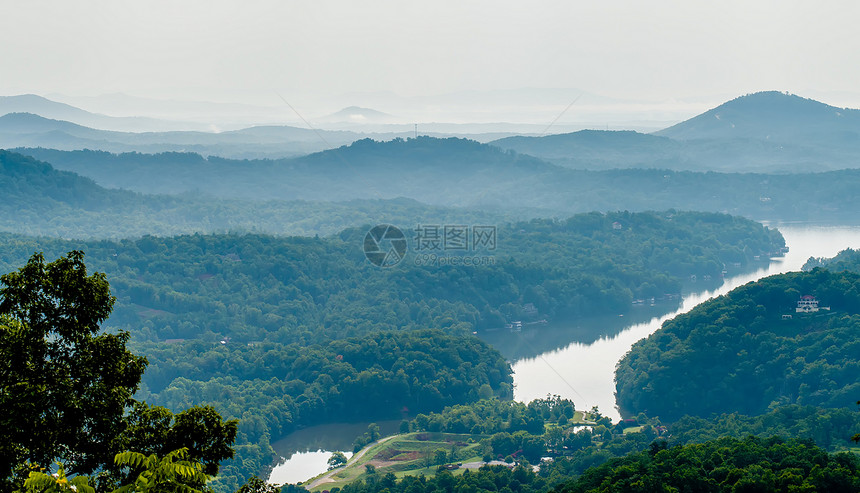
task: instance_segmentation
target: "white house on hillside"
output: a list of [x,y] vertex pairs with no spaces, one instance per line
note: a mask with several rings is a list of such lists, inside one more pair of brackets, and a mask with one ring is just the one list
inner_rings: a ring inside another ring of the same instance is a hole
[[830,307],[819,307],[819,302],[814,296],[810,295],[803,295],[797,303],[796,312],[799,313],[812,313],[817,312],[821,310],[830,310]]

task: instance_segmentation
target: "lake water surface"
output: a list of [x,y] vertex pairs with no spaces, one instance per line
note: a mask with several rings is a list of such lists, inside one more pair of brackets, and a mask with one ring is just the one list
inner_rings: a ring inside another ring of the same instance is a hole
[[[327,462],[334,451],[342,452],[349,458],[352,454],[354,439],[366,432],[369,422],[362,423],[335,423],[309,427],[293,433],[282,439],[272,443],[273,448],[284,459],[273,470],[268,480],[272,484],[296,483],[305,481],[327,470]],[[380,428],[382,436],[393,434],[398,431],[401,420],[376,421]]]

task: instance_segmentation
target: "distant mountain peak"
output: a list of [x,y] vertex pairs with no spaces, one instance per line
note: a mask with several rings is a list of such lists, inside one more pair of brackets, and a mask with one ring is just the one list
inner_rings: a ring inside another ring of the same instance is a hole
[[781,140],[787,142],[803,136],[833,132],[860,132],[860,110],[837,108],[818,101],[786,92],[772,91],[764,91],[740,96],[690,119],[655,133],[655,135],[668,137],[681,140],[704,139],[724,139],[729,138]]
[[366,123],[387,123],[391,122],[396,118],[391,115],[374,109],[355,106],[349,106],[339,111],[321,118],[320,121],[331,122]]
[[738,107],[743,107],[749,109],[775,109],[784,111],[799,108],[834,108],[834,107],[812,99],[802,97],[792,93],[777,91],[761,91],[740,96],[724,103],[713,110]]

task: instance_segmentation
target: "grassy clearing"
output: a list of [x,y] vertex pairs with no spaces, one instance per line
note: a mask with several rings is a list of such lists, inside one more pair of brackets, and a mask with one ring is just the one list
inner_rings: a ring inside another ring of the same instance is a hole
[[[417,432],[393,436],[387,440],[371,445],[361,457],[356,460],[350,460],[346,466],[328,474],[330,480],[316,485],[310,488],[314,492],[340,487],[367,476],[367,465],[374,467],[378,476],[392,472],[398,477],[423,474],[428,477],[434,476],[439,463],[475,462],[481,460],[484,450],[478,442],[487,436],[478,435],[431,432]],[[441,450],[445,455],[445,461],[441,462]],[[313,484],[313,479],[305,484]],[[451,471],[456,474],[463,471]]]

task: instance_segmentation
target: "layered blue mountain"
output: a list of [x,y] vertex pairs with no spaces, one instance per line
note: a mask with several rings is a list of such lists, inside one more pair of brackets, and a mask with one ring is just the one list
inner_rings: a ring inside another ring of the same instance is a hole
[[860,110],[839,108],[794,95],[777,92],[761,92],[737,98],[690,119],[650,135],[628,131],[616,132],[588,130],[567,134],[536,137],[513,137],[492,141],[494,145],[543,158],[557,164],[577,169],[658,168],[675,170],[796,173],[825,171],[858,167],[860,161]]

